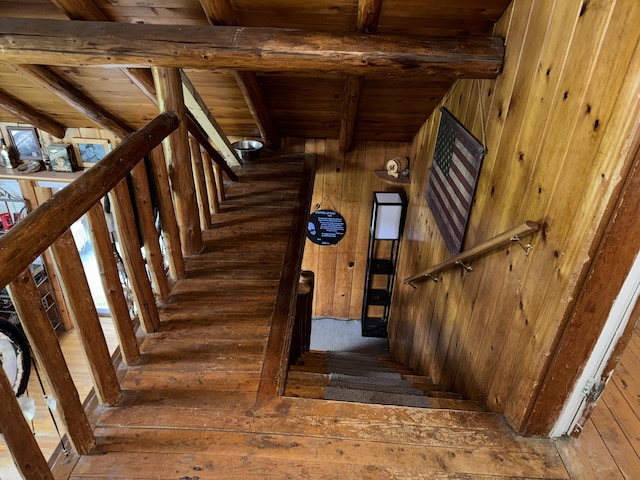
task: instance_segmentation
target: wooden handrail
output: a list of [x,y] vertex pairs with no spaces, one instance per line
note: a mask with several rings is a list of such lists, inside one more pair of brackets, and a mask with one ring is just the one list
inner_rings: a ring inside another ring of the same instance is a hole
[[73,188],[65,188],[30,214],[0,238],[0,264],[4,266],[0,271],[0,286],[4,287],[24,270],[75,222],[108,192],[113,189],[150,150],[159,144],[166,136],[177,128],[179,121],[175,114],[168,112],[157,117],[141,129],[126,137],[120,145],[74,182]]
[[510,243],[539,230],[540,226],[537,222],[527,221],[526,222],[479,244],[469,250],[463,252],[453,257],[448,260],[404,280],[404,283],[415,287],[415,283],[427,280],[438,273],[456,266],[460,266],[495,249]]

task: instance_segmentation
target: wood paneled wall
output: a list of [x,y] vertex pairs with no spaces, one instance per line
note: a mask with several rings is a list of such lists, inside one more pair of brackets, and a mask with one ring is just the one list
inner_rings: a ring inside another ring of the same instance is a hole
[[423,282],[415,291],[400,281],[449,257],[423,196],[429,172],[440,114],[435,111],[415,138],[410,152],[413,164],[407,224],[400,254],[399,276],[394,295],[389,336],[394,357],[471,398],[483,400],[491,410],[502,411],[515,428],[523,429],[545,372],[612,207],[628,168],[628,151],[639,122],[640,28],[640,2],[540,0],[515,0],[495,27],[495,33],[507,39],[504,72],[494,81],[463,80],[456,83],[443,103],[489,148],[481,172],[464,245],[465,250],[526,220],[543,221],[543,230],[530,239],[535,248],[527,258],[517,244],[475,261],[471,275],[455,270],[443,274],[441,283]]
[[373,170],[383,170],[386,160],[398,156],[408,156],[409,143],[387,142],[357,142],[349,153],[339,152],[339,140],[307,140],[299,145],[298,150],[317,155],[317,166],[312,208],[335,210],[343,216],[346,222],[346,234],[338,244],[329,246],[319,246],[306,239],[302,268],[315,272],[315,283],[313,315],[318,316],[348,319],[359,319],[361,315],[372,198],[373,191],[401,191],[401,187],[384,183],[372,174]]

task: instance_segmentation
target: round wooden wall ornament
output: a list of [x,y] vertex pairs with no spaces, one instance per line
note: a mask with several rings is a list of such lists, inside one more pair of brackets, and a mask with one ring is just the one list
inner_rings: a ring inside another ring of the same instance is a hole
[[343,217],[335,211],[329,210],[315,210],[309,217],[307,229],[307,238],[317,245],[332,245],[336,244],[344,237],[346,230],[346,223]]

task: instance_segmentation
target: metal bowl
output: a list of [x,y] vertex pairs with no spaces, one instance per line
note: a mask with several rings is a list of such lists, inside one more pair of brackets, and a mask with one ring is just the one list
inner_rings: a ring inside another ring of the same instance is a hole
[[254,160],[259,158],[261,151],[264,146],[262,142],[254,140],[244,140],[233,143],[232,145],[238,156],[242,160]]

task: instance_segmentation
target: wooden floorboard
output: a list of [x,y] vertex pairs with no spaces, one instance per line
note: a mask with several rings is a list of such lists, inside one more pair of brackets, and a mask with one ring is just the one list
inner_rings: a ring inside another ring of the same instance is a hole
[[[221,213],[215,216],[212,229],[204,233],[204,253],[187,258],[187,278],[174,286],[173,302],[161,307],[161,330],[141,338],[142,362],[136,366],[117,365],[125,398],[117,407],[91,407],[90,414],[98,441],[97,453],[79,458],[73,455],[56,465],[56,478],[89,479],[216,479],[220,478],[393,479],[481,479],[538,478],[568,479],[633,478],[640,470],[638,459],[638,385],[629,372],[636,372],[640,343],[635,337],[627,353],[636,357],[622,362],[625,368],[614,381],[579,439],[550,440],[541,438],[523,438],[512,431],[502,416],[494,413],[425,409],[281,397],[258,409],[254,408],[284,260],[290,220],[293,214],[301,166],[292,161],[282,166],[261,160],[246,166],[239,183],[230,185]],[[88,373],[73,375],[85,390],[91,388]],[[84,363],[78,350],[69,354],[70,363]],[[52,436],[48,454],[57,440]],[[1,480],[11,479],[0,470]],[[7,463],[6,450],[0,459]]]
[[637,326],[631,340],[591,417],[587,422],[583,432],[578,439],[564,439],[555,441],[571,478],[616,479],[634,480],[640,478],[640,336]]

